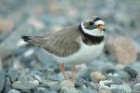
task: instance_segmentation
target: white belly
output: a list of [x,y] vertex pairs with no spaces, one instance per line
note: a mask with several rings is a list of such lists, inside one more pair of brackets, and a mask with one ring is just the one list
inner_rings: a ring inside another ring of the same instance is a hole
[[102,51],[104,46],[104,42],[101,43],[96,45],[91,45],[89,46],[81,42],[81,47],[78,52],[75,53],[69,56],[65,57],[59,57],[54,55],[54,59],[55,58],[57,62],[67,64],[73,65],[80,64],[88,62],[90,62],[99,55]]

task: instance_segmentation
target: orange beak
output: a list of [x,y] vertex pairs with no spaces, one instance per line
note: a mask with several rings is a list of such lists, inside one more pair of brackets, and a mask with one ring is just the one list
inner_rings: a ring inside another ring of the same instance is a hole
[[99,25],[98,28],[99,30],[104,31],[105,31],[105,27],[103,25]]

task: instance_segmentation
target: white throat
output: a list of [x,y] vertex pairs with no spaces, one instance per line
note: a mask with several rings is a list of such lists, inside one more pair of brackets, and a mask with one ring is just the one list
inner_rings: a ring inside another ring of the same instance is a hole
[[93,29],[89,30],[91,29],[86,29],[83,24],[83,21],[81,24],[81,27],[84,32],[85,33],[89,35],[96,36],[104,36],[104,31],[100,31],[99,29]]

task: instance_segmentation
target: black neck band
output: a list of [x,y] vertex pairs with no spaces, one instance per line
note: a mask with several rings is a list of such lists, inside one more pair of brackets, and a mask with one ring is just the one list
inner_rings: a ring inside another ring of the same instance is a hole
[[104,42],[104,36],[93,36],[85,33],[82,28],[80,23],[79,28],[79,30],[82,35],[82,39],[85,44],[89,45],[98,44],[102,42],[103,40]]

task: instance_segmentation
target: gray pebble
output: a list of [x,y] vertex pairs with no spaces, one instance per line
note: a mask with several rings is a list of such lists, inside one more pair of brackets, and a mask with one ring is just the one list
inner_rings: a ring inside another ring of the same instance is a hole
[[11,89],[8,93],[21,93],[21,92],[15,89]]
[[8,70],[10,71],[8,72],[12,82],[13,82],[17,79],[19,74],[17,70],[11,69],[12,70]]
[[82,91],[81,93],[100,93],[98,92],[94,89],[89,87],[83,90]]
[[133,91],[138,92],[140,91],[140,83],[136,83],[138,84],[134,85]]
[[19,77],[18,80],[19,81],[23,82],[28,81],[28,80],[27,76],[23,76],[23,75]]
[[64,81],[60,82],[60,87],[66,87],[73,88],[74,87],[74,83],[69,80],[62,80]]
[[79,93],[78,90],[77,90],[74,88],[63,87],[57,92],[60,93]]
[[74,83],[69,80],[62,80],[64,81],[60,82],[60,88],[58,92],[59,93],[79,93],[78,90],[75,89],[74,84]]
[[52,87],[59,84],[58,83],[57,81],[44,80],[42,82],[42,86],[47,87]]
[[6,77],[5,85],[3,91],[4,93],[8,93],[12,88],[12,83],[11,85],[10,77]]
[[38,87],[34,93],[48,93],[48,92],[45,88],[41,87]]
[[48,77],[49,80],[56,81],[62,81],[64,77],[63,76],[60,72],[59,74],[52,75]]
[[16,81],[12,84],[13,88],[18,89],[31,89],[36,88],[39,84],[40,83],[36,80],[32,81],[26,81],[24,82],[20,81]]
[[34,75],[34,77],[33,75],[34,79],[38,80],[40,84],[41,82],[42,84],[42,78],[38,75]]
[[2,71],[0,71],[0,92],[3,90],[5,82],[5,73]]
[[136,79],[136,78],[138,74],[138,72],[134,69],[131,67],[125,67],[123,70],[129,74],[131,78],[129,79],[133,80],[131,79]]
[[110,88],[112,92],[113,93],[132,93],[132,89],[127,85],[111,85]]

